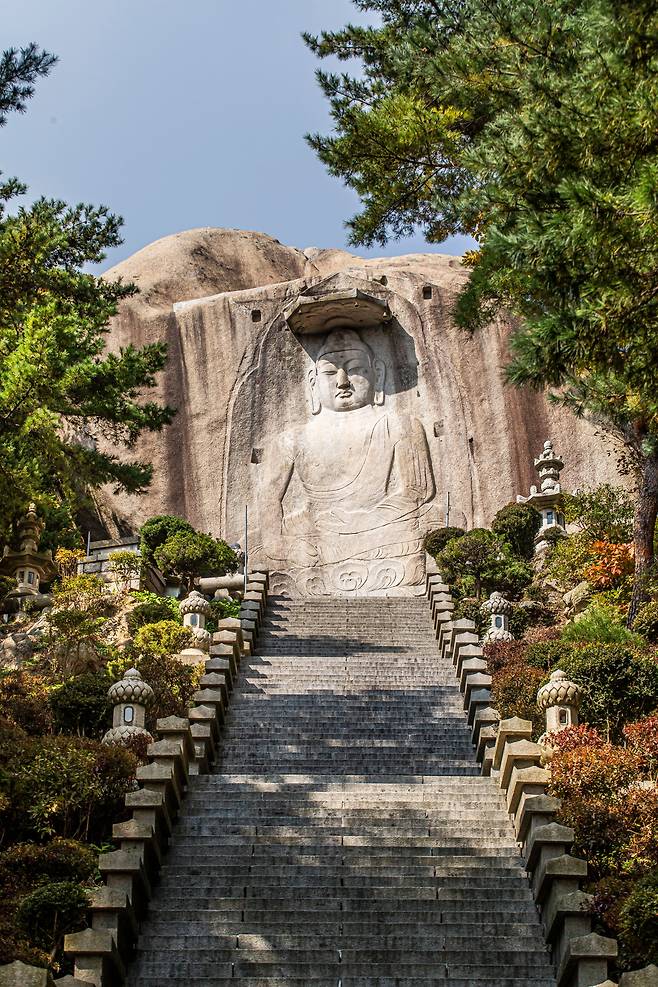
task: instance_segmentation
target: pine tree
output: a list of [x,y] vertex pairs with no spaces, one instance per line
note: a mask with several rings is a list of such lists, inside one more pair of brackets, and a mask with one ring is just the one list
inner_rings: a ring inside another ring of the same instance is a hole
[[512,334],[507,378],[517,385],[557,388],[555,398],[592,417],[621,438],[638,487],[634,530],[636,572],[631,621],[643,596],[644,575],[653,558],[653,542],[658,506],[658,275],[658,8],[648,0],[374,0],[357,0],[357,7],[381,14],[382,27],[353,27],[305,40],[318,55],[361,60],[360,77],[319,73],[319,81],[329,99],[336,133],[309,139],[326,165],[359,193],[364,209],[348,223],[354,243],[371,244],[421,227],[432,242],[454,233],[471,233],[480,247],[466,257],[473,273],[455,312],[460,324],[474,332],[502,305],[521,318]]
[[[62,517],[75,512],[89,489],[108,482],[135,494],[147,489],[152,466],[106,450],[113,445],[131,449],[142,431],[159,429],[171,419],[172,410],[142,397],[143,391],[152,388],[167,356],[164,344],[130,347],[111,352],[106,347],[109,320],[116,312],[119,301],[135,292],[134,285],[107,281],[83,271],[86,264],[102,262],[106,250],[119,244],[122,220],[101,206],[77,205],[41,198],[31,206],[8,210],[12,201],[26,192],[26,187],[15,178],[0,182],[0,504],[0,534],[6,534],[12,520],[33,498],[46,509],[65,506]],[[56,58],[32,44],[21,51],[9,50],[0,57],[0,126],[10,112],[23,112],[38,77],[48,74]]]

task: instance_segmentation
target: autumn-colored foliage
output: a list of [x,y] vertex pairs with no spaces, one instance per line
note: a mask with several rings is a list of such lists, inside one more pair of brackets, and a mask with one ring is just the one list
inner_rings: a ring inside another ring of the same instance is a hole
[[[592,883],[588,889],[594,893],[593,911],[609,934],[620,938],[620,968],[626,969],[653,961],[656,954],[649,931],[656,922],[655,907],[658,895],[658,790],[652,783],[658,748],[658,716],[651,716],[623,728],[625,744],[609,743],[596,730],[584,725],[559,732],[552,737],[553,753],[550,793],[560,798],[559,819],[575,831],[574,853],[587,859]],[[645,931],[638,936],[639,926]]]
[[605,541],[594,541],[591,547],[595,554],[595,560],[584,569],[584,578],[596,589],[603,590],[612,588],[620,583],[624,579],[632,576],[634,568],[634,557],[633,544],[629,543],[617,544]]

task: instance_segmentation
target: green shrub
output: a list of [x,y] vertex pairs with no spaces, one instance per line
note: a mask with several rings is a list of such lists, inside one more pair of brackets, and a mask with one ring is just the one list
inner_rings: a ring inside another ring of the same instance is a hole
[[450,540],[461,537],[465,534],[465,530],[459,527],[451,527],[449,526],[431,531],[425,536],[423,544],[425,551],[430,555],[436,558]]
[[605,541],[618,544],[630,542],[633,536],[633,522],[634,510],[633,501],[625,489],[604,484],[594,489],[581,490],[578,494],[564,494],[563,499],[565,516],[568,523],[577,524],[586,536],[593,541]]
[[133,635],[139,628],[147,624],[158,623],[162,621],[174,621],[181,624],[182,618],[178,601],[171,596],[163,596],[146,590],[132,591],[132,597],[137,601],[137,605],[128,616],[128,626]]
[[633,630],[644,637],[648,641],[652,643],[658,643],[658,602],[652,601],[643,605],[639,610],[633,622]]
[[551,609],[536,600],[524,600],[515,606],[510,617],[510,630],[515,638],[522,638],[529,628],[540,626],[549,626],[553,624],[555,616]]
[[54,592],[53,607],[48,616],[49,631],[48,654],[59,674],[69,676],[98,667],[102,662],[106,645],[103,629],[109,616],[116,611],[116,599],[114,594],[109,594],[101,577],[83,574],[63,579]]
[[211,617],[214,621],[232,617],[238,617],[240,612],[240,601],[230,598],[218,598],[210,601],[211,613]]
[[0,777],[0,790],[8,791],[11,799],[10,818],[13,838],[57,836],[101,842],[109,835],[112,823],[124,809],[123,798],[134,785],[136,759],[127,751],[102,745],[99,741],[62,736],[29,738],[11,750],[5,749]]
[[614,644],[594,644],[586,646],[573,647],[560,658],[560,668],[582,688],[581,719],[615,739],[620,737],[624,725],[647,716],[658,708],[658,663],[655,656],[642,653],[630,647]]
[[479,601],[483,590],[487,593],[497,590],[514,598],[532,581],[533,571],[529,564],[513,556],[507,543],[494,533],[486,529],[474,529],[461,537],[450,541],[437,557],[437,565],[448,581],[456,584],[462,595],[470,595],[470,589]]
[[137,578],[141,575],[144,563],[140,555],[127,550],[112,552],[108,557],[109,569],[122,585],[127,588],[133,578]]
[[638,880],[624,902],[619,912],[619,932],[625,946],[634,954],[633,958],[637,966],[651,963],[658,964],[658,869]]
[[85,927],[86,912],[90,904],[89,890],[71,881],[60,881],[41,885],[24,897],[20,902],[16,911],[16,923],[36,946],[55,952],[62,944],[64,935]]
[[97,853],[91,847],[74,840],[58,838],[44,844],[26,843],[17,843],[0,853],[0,884],[6,894],[13,895],[18,892],[28,890],[41,883],[69,880],[81,883],[89,882],[98,872]]
[[482,635],[490,623],[489,618],[485,616],[481,613],[481,602],[468,598],[460,598],[456,603],[453,615],[453,619],[469,619],[474,621],[476,625],[475,633]]
[[525,589],[532,581],[534,572],[529,562],[512,557],[500,561],[500,570],[496,572],[495,576],[492,574],[489,586],[494,588],[512,600],[517,600],[523,593]]
[[52,718],[48,699],[49,689],[46,678],[20,670],[0,673],[0,716],[20,727],[28,733],[38,735],[50,732],[52,728]]
[[492,530],[508,543],[515,554],[525,559],[531,559],[534,554],[534,539],[541,526],[542,520],[541,514],[530,504],[518,503],[510,503],[501,509],[495,516],[491,526]]
[[72,677],[50,692],[49,702],[52,713],[54,727],[57,731],[68,734],[100,738],[111,724],[112,708],[107,694],[112,681],[106,670],[86,673]]
[[537,691],[545,679],[544,672],[519,662],[511,664],[492,674],[492,703],[503,719],[516,716],[532,721],[533,725],[533,734],[536,738],[544,732],[545,722],[543,713],[539,711],[536,701]]
[[585,534],[579,533],[559,540],[555,545],[548,559],[544,573],[545,577],[553,580],[564,593],[573,588],[585,579],[585,572],[598,558],[591,541]]
[[155,565],[155,551],[171,536],[179,532],[188,533],[194,533],[194,529],[190,523],[180,517],[172,515],[158,515],[148,520],[140,529],[140,552],[145,565]]
[[537,642],[528,644],[525,648],[524,655],[524,662],[531,666],[549,673],[553,670],[561,666],[562,659],[571,652],[572,647],[560,641],[547,641],[543,642]]
[[41,950],[31,944],[23,933],[17,929],[12,912],[7,913],[7,909],[3,910],[0,905],[0,966],[19,960],[28,965],[43,968],[51,967],[51,959],[48,951]]
[[217,631],[218,621],[228,618],[234,618],[239,616],[240,612],[240,601],[229,598],[219,598],[210,601],[211,612],[206,621],[206,628],[211,634]]
[[168,657],[177,654],[192,643],[193,638],[190,630],[174,620],[167,619],[141,626],[135,634],[133,644],[135,650],[138,654],[156,657]]
[[154,551],[156,564],[166,576],[178,578],[181,582],[183,589],[188,591],[192,588],[195,577],[233,572],[237,569],[238,561],[236,553],[223,541],[202,533],[181,531],[172,535]]
[[617,608],[598,603],[589,606],[578,619],[565,626],[561,637],[567,643],[617,643],[629,646],[640,646],[643,642],[638,635],[628,630],[624,624]]

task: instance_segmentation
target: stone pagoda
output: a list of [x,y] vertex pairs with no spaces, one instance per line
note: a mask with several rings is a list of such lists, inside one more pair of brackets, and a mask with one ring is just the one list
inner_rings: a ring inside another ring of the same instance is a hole
[[36,606],[47,606],[51,601],[40,592],[41,582],[49,582],[56,576],[58,571],[50,550],[39,552],[38,547],[39,541],[44,528],[44,522],[37,516],[35,503],[31,503],[26,514],[18,526],[18,540],[20,548],[15,550],[6,545],[0,564],[0,574],[16,579],[16,587],[8,593],[3,606],[4,610],[10,612],[23,609],[23,602],[29,598]]
[[517,503],[528,503],[538,510],[542,518],[541,528],[535,537],[535,553],[538,554],[548,548],[555,539],[566,535],[565,520],[562,512],[563,494],[560,482],[560,473],[564,467],[564,462],[554,451],[551,440],[547,440],[541,453],[534,461],[534,466],[539,476],[540,486],[532,485],[529,496],[517,495]]

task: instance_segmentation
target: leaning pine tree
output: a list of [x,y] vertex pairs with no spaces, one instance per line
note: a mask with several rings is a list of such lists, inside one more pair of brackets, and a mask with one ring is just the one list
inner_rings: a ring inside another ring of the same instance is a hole
[[[136,460],[125,460],[107,449],[120,446],[130,449],[144,430],[158,430],[171,419],[172,409],[142,398],[142,391],[153,387],[166,358],[164,343],[106,351],[109,318],[116,313],[119,300],[135,292],[134,285],[106,281],[84,271],[85,264],[102,262],[106,250],[119,244],[121,220],[106,209],[42,199],[11,212],[8,205],[27,190],[16,178],[0,182],[0,504],[0,536],[5,536],[13,520],[32,498],[63,519],[72,517],[84,499],[86,490],[108,482],[129,492],[142,492],[150,483],[151,466]],[[33,45],[20,51],[8,50],[0,57],[0,126],[10,111],[23,112],[37,78],[48,73],[56,59]]]
[[408,233],[419,225],[432,242],[458,232],[475,235],[480,248],[466,257],[473,274],[458,304],[457,319],[466,329],[477,330],[501,304],[520,318],[512,332],[507,378],[515,384],[555,388],[554,398],[593,418],[623,441],[626,464],[637,480],[634,534],[636,571],[629,622],[644,598],[646,570],[652,565],[658,498],[658,184],[658,7],[648,0],[354,0],[360,9],[381,14],[381,27],[351,27],[305,40],[318,55],[361,60],[360,75],[317,74],[331,105],[336,133],[309,139],[326,165],[359,193],[364,209],[348,223],[353,243],[370,244]]

